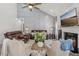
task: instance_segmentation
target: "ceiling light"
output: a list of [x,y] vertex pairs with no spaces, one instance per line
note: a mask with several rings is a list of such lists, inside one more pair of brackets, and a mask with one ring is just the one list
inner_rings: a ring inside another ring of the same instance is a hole
[[28,7],[31,9],[34,7],[30,5]]

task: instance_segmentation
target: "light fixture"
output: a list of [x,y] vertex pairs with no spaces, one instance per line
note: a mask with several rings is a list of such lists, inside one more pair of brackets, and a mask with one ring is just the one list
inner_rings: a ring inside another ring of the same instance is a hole
[[34,7],[31,5],[29,5],[28,8],[32,9]]

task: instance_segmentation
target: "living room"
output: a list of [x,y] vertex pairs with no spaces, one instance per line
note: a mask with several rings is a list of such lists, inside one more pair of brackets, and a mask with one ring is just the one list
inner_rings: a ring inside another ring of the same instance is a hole
[[[76,12],[71,12],[74,8],[77,8],[78,10],[79,4],[73,3],[54,3],[56,4],[52,3],[3,3],[1,4],[0,5],[0,28],[1,26],[0,31],[0,44],[2,48],[0,48],[1,52],[1,55],[4,56],[40,56],[38,55],[43,56],[72,56],[79,55],[78,52],[74,53],[69,50],[67,50],[67,52],[63,50],[63,52],[60,47],[61,44],[58,42],[64,39],[66,38],[64,37],[69,37],[70,40],[71,37],[66,33],[65,35],[65,32],[68,32],[70,34],[74,34],[75,36],[75,33],[78,34],[78,26],[79,27],[76,23],[70,22],[74,25],[70,26],[72,25],[68,23],[63,26],[61,23],[61,19],[63,19],[73,16],[72,17],[74,16]],[[78,35],[76,35],[77,37],[77,42],[75,43],[77,47],[75,48],[79,48],[79,47]],[[63,16],[61,15],[66,14],[64,13],[68,12],[68,16]],[[8,53],[7,47],[10,51]],[[36,52],[36,50],[39,50],[37,53]],[[63,31],[61,32],[59,34],[59,31]],[[43,38],[45,40],[40,40]],[[41,50],[43,50],[44,48],[44,52],[42,51]],[[60,16],[62,16],[62,17],[60,19]],[[23,41],[24,43],[20,42]],[[70,10],[71,13],[69,13]],[[65,25],[67,24],[67,26],[65,26]],[[68,24],[70,25],[68,27]],[[7,46],[8,44],[9,48]],[[40,37],[37,36],[42,36]],[[31,45],[30,47],[28,46]],[[60,38],[59,36],[60,34]],[[74,37],[73,35],[72,37]],[[25,45],[26,43],[26,47]],[[40,52],[39,54],[39,52],[40,50]],[[78,14],[78,11],[77,12]],[[16,39],[18,40],[15,40]]]

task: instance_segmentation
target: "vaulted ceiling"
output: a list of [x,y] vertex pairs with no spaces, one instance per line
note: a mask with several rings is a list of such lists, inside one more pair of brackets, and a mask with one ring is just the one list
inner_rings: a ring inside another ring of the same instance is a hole
[[43,4],[39,6],[38,6],[41,10],[46,12],[52,15],[57,15],[55,16],[59,15],[65,11],[65,10],[73,5],[72,3],[45,3]]
[[[62,14],[65,10],[73,5],[73,3],[42,3],[42,4],[37,6],[39,9],[40,7],[40,10],[51,15],[56,16],[61,15],[61,12]],[[22,7],[23,4],[18,4]],[[26,10],[24,11],[28,11],[28,12],[30,11]],[[26,7],[26,9],[27,9],[27,8]]]

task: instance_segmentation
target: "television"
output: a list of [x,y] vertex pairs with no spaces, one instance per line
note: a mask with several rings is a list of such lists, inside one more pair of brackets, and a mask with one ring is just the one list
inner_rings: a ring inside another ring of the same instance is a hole
[[66,27],[71,26],[78,25],[78,21],[77,14],[77,10],[78,9],[74,8],[73,9],[68,11],[62,15],[60,16],[61,24],[62,27]]

